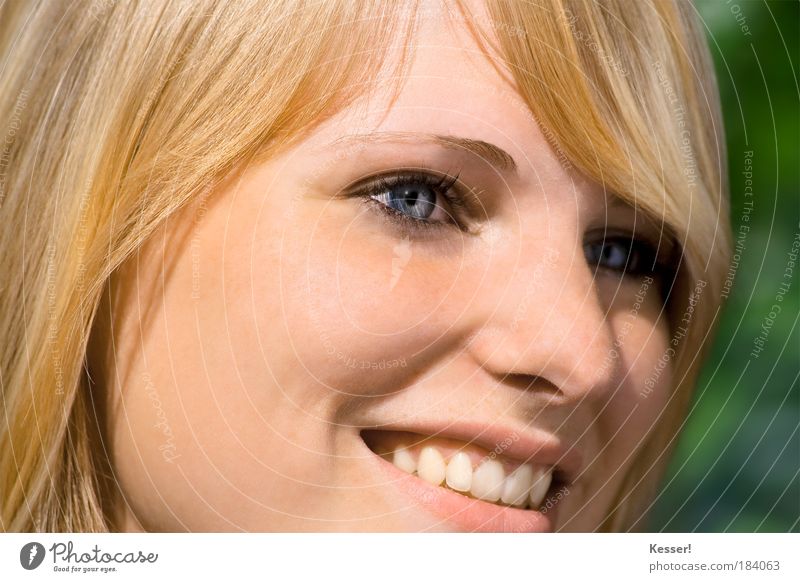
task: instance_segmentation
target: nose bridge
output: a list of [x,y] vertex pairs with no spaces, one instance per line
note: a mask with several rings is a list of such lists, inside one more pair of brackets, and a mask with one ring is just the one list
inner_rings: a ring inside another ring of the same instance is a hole
[[606,311],[596,291],[592,271],[586,263],[581,248],[573,250],[570,244],[553,244],[537,249],[523,249],[518,259],[510,262],[496,261],[498,271],[487,278],[486,291],[480,294],[486,301],[483,312],[483,321],[471,344],[475,354],[485,368],[499,375],[515,374],[540,377],[556,387],[565,398],[576,399],[602,392],[611,386],[618,360],[609,357],[613,346],[613,335],[606,317]]

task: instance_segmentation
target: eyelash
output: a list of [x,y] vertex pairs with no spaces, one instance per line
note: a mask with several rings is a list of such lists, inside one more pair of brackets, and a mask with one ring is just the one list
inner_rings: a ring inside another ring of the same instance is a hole
[[[607,233],[594,240],[590,240],[585,243],[584,252],[588,263],[597,269],[623,274],[634,277],[655,276],[664,278],[675,272],[672,258],[659,258],[656,245],[645,239],[637,238],[632,234],[628,233],[612,234]],[[617,268],[601,264],[601,259],[592,257],[588,248],[591,245],[603,245],[601,251],[615,244],[624,247],[625,263],[623,267]]]
[[[468,218],[469,210],[464,199],[464,194],[457,191],[458,174],[436,173],[410,170],[383,174],[366,179],[351,188],[351,196],[358,197],[392,223],[410,233],[430,234],[438,230],[455,228],[469,233]],[[441,221],[416,218],[395,209],[375,198],[401,185],[422,184],[430,188],[437,197],[436,206],[440,208],[448,215],[449,221]],[[439,199],[443,200],[444,206]]]
[[[435,234],[443,229],[457,229],[463,232],[472,232],[469,225],[469,206],[465,200],[466,194],[457,190],[458,174],[437,173],[415,170],[389,172],[365,179],[350,188],[350,196],[359,198],[373,210],[377,212],[394,226],[399,227],[406,236]],[[602,231],[592,240],[585,242],[584,251],[588,263],[595,268],[633,277],[656,276],[666,279],[676,273],[672,258],[659,259],[656,245],[631,233]],[[424,184],[437,196],[436,205],[448,215],[449,221],[434,220],[412,217],[375,198],[395,188],[412,184]],[[602,265],[599,261],[590,260],[586,246],[594,244],[610,245],[619,244],[627,248],[627,255],[625,266],[619,269]],[[633,260],[636,265],[630,266],[632,253],[644,254],[644,259]],[[445,202],[444,207],[439,200],[439,196]]]

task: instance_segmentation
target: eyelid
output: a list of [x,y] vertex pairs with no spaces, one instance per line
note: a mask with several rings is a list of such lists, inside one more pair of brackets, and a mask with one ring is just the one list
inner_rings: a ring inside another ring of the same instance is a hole
[[[444,172],[427,168],[414,167],[412,168],[401,168],[385,171],[357,180],[345,189],[344,196],[365,198],[365,202],[381,205],[385,215],[394,216],[401,226],[430,230],[434,228],[457,228],[461,231],[472,234],[476,232],[472,218],[474,203],[478,196],[475,189],[466,189],[459,182],[460,172]],[[384,193],[387,189],[405,183],[414,181],[424,183],[442,197],[447,206],[445,210],[453,221],[432,221],[410,217],[391,208],[387,205],[375,199],[376,195]]]
[[[634,249],[637,245],[645,247],[653,256],[652,262],[645,266],[645,271],[627,268],[623,271],[611,268],[609,270],[626,276],[639,276],[647,274],[657,277],[666,283],[676,276],[678,268],[674,250],[679,247],[661,245],[668,250],[663,252],[652,242],[651,237],[620,229],[600,229],[587,233],[584,244],[601,242],[608,245],[616,242],[629,245],[629,249]],[[592,238],[592,234],[599,235]]]
[[584,238],[585,242],[594,241],[603,241],[626,240],[636,242],[644,243],[650,246],[654,251],[657,257],[659,264],[666,264],[672,262],[676,253],[680,248],[680,246],[673,235],[665,229],[661,231],[660,237],[656,237],[648,233],[642,229],[630,229],[606,226],[602,228],[595,229],[587,232]]
[[401,183],[404,179],[409,180],[415,179],[433,187],[435,186],[449,188],[453,187],[458,178],[458,174],[445,173],[425,168],[399,168],[370,175],[359,179],[347,186],[344,191],[351,195],[357,195],[362,193],[371,186],[376,189],[392,180],[396,182],[393,186],[397,183]]

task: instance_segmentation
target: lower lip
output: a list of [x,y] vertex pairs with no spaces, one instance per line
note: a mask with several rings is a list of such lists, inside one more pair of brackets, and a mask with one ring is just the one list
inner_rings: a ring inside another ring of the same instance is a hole
[[377,467],[386,474],[393,486],[419,506],[440,519],[443,525],[453,527],[456,531],[473,532],[492,532],[539,533],[552,532],[556,516],[555,507],[545,515],[539,511],[521,509],[498,505],[474,499],[429,483],[420,478],[401,471],[391,463],[375,454],[364,445],[376,462]]

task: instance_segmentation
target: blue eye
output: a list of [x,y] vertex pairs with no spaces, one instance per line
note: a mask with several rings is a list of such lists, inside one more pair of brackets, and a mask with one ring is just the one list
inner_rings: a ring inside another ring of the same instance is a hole
[[417,220],[427,220],[432,216],[437,207],[437,195],[430,186],[421,182],[407,182],[388,187],[387,191],[373,196],[378,200],[395,210]]
[[625,274],[642,275],[656,271],[659,267],[656,260],[656,252],[651,245],[643,241],[634,239],[632,235],[627,237],[605,238],[601,240],[588,242],[584,247],[584,251],[587,262],[593,266],[613,270]]
[[463,208],[464,204],[459,194],[453,191],[458,176],[440,175],[417,171],[406,171],[377,177],[354,189],[354,194],[367,200],[372,203],[393,221],[406,228],[430,228],[448,226],[462,228]]

